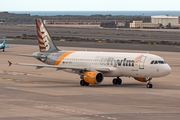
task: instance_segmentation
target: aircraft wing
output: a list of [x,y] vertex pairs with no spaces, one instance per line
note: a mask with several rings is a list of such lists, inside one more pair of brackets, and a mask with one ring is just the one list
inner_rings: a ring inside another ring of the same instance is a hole
[[52,65],[40,64],[36,64],[22,63],[11,63],[13,62],[8,61],[10,67],[12,64],[15,65],[26,66],[30,66],[38,68],[36,69],[47,68],[54,68],[58,70],[68,69],[77,70],[94,70],[102,72],[108,72],[112,71],[108,68],[88,68],[84,67],[70,66],[62,66]]

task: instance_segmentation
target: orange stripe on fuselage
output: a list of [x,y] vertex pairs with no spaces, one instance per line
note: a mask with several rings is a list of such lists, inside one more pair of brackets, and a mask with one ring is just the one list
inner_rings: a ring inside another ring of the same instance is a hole
[[58,58],[55,62],[55,65],[59,65],[60,62],[67,56],[72,53],[74,52],[66,52],[64,53],[60,56]]

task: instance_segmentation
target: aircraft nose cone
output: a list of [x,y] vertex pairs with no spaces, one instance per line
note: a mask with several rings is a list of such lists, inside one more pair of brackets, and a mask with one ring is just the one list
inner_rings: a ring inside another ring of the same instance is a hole
[[164,73],[165,75],[169,75],[170,74],[172,70],[170,66],[168,65],[167,65],[164,70]]

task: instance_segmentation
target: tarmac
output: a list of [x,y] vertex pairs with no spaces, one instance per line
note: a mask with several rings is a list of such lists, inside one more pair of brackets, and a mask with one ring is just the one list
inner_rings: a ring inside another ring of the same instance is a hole
[[[168,64],[172,67],[172,73],[165,77],[152,79],[153,89],[146,89],[146,83],[142,83],[137,81],[132,78],[126,78],[122,77],[123,83],[119,86],[112,85],[112,78],[105,78],[103,82],[99,85],[92,85],[84,87],[80,86],[79,83],[80,79],[78,75],[64,72],[65,71],[56,71],[55,69],[49,68],[37,69],[33,67],[11,65],[13,66],[9,67],[7,61],[16,62],[28,63],[43,64],[34,58],[21,56],[17,54],[31,54],[39,50],[37,45],[8,44],[10,47],[4,52],[0,52],[0,116],[0,120],[51,120],[122,120],[171,120],[179,120],[180,116],[180,106],[179,102],[180,98],[180,82],[179,78],[180,68],[180,52],[173,52],[151,51],[150,53],[158,55],[164,58]],[[147,52],[142,50],[133,50],[92,48],[74,47],[59,47],[59,49],[74,50],[104,51],[129,52]]]
[[[106,39],[113,40],[117,40],[115,41],[122,40],[131,40],[150,41],[161,41],[178,42],[179,44],[180,33],[179,35],[180,30],[178,29],[131,29],[127,28],[111,29],[91,28],[81,28],[83,27],[78,28],[78,26],[74,27],[71,27],[47,26],[47,28],[51,36],[62,37],[73,37],[89,39],[95,39],[99,40],[103,39],[108,40]],[[23,34],[30,35],[37,35],[36,30],[35,24],[30,25],[26,25],[20,24],[22,25],[0,25],[0,37],[11,36],[22,36]]]
[[[74,42],[64,41],[54,41],[57,46],[68,47],[73,47],[84,48],[84,50],[86,50],[92,48],[99,48],[103,49],[101,51],[104,49],[109,49],[109,52],[112,49],[117,49],[122,50],[120,49],[129,50],[139,50],[148,52],[149,51],[157,51],[176,52],[180,52],[180,46],[173,45],[175,46],[167,45],[161,45],[155,44],[157,45],[141,44],[133,44],[117,43],[105,43],[89,42],[78,42],[72,41]],[[37,45],[37,40],[26,40],[18,39],[14,40],[10,39],[7,39],[7,45],[11,44],[15,44],[32,45]],[[1,39],[0,42],[1,44],[3,41],[3,39]]]

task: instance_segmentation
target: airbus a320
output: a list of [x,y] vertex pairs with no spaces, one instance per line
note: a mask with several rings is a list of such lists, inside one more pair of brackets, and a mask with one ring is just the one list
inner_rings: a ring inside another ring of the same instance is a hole
[[59,50],[54,43],[49,34],[44,24],[41,19],[36,19],[36,24],[39,46],[39,51],[34,53],[31,55],[38,60],[46,64],[37,64],[17,63],[13,63],[9,61],[9,65],[13,64],[23,66],[33,66],[39,68],[49,67],[50,68],[54,68],[58,70],[62,70],[73,73],[79,74],[80,78],[80,86],[87,86],[95,84],[99,84],[104,81],[104,77],[115,77],[112,81],[113,85],[118,85],[122,84],[122,77],[130,77],[141,82],[147,82],[146,88],[151,88],[154,86],[151,84],[152,78],[162,77],[167,75],[171,73],[171,67],[167,64],[163,58],[157,55],[146,53],[136,53],[114,52],[103,52],[81,51],[73,51]]

